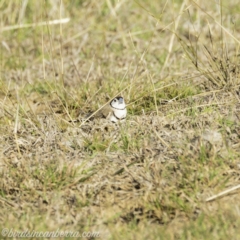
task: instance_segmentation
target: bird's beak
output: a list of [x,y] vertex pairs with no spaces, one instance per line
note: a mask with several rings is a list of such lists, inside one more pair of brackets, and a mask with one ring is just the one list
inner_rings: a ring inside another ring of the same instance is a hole
[[123,98],[119,98],[119,103],[121,104],[125,103],[124,102]]

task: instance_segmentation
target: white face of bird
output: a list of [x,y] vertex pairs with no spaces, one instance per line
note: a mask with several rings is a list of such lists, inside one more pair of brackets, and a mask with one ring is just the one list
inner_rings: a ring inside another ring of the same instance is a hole
[[118,110],[122,110],[126,108],[126,107],[123,97],[119,96],[115,98],[110,102],[111,107]]

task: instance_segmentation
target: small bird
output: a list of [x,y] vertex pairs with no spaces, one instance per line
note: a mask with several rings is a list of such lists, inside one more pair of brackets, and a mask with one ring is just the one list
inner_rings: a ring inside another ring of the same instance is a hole
[[[110,103],[105,106],[93,115],[90,119],[91,120],[95,118],[105,118],[110,120],[110,121],[115,123],[119,121],[123,121],[126,117],[127,113],[126,105],[124,100],[123,97],[119,96],[118,96],[113,99],[112,99]],[[88,117],[90,116],[92,115],[88,115]]]

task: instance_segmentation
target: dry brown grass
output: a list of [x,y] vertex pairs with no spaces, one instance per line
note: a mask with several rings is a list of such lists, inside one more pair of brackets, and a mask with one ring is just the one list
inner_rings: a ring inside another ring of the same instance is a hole
[[[240,67],[238,62],[239,52],[239,4],[237,0],[223,1],[219,5],[213,1],[199,4],[193,1],[176,2],[142,1],[102,1],[18,1],[1,1],[1,32],[0,121],[1,125],[0,186],[0,226],[17,231],[57,231],[99,232],[102,239],[238,239],[240,235],[239,188],[206,202],[209,197],[239,185],[240,181],[240,129],[239,118],[240,106],[239,83]],[[104,119],[83,123],[81,118],[92,110],[96,110],[118,93],[122,94],[128,104],[128,118],[124,124],[113,124]],[[51,25],[49,21],[61,18],[71,18],[67,24]],[[49,22],[46,26],[36,26],[41,22]],[[21,28],[25,24],[34,24],[29,27]],[[9,30],[8,26],[14,26],[15,30]],[[79,122],[72,121],[78,118]]]

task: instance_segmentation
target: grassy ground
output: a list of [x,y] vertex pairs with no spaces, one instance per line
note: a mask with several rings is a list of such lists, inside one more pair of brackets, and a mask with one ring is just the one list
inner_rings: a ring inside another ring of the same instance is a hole
[[[0,151],[0,226],[15,231],[77,231],[81,234],[98,232],[101,239],[240,239],[240,195],[238,189],[208,202],[208,198],[240,184],[240,95],[239,86],[240,71],[239,58],[240,20],[239,16],[240,6],[238,0],[222,1],[128,1],[122,0],[80,1],[1,1],[0,102]],[[114,125],[104,119],[90,122],[82,122],[81,117],[101,107],[110,99],[118,94],[122,95],[128,104],[128,116],[125,123]],[[52,25],[49,21],[62,18],[70,18],[69,23]],[[94,239],[90,234],[81,238]],[[73,122],[77,117],[80,122]],[[45,25],[38,24],[47,21]]]

